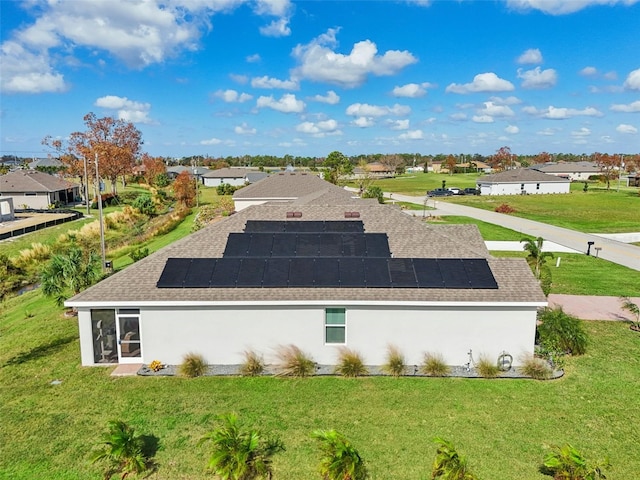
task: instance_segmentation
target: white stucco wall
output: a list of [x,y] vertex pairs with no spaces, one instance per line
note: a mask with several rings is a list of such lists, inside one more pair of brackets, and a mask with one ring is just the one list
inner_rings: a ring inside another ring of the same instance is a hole
[[[346,306],[347,330],[347,346],[356,350],[363,356],[366,364],[384,364],[387,347],[391,342],[405,354],[407,364],[420,364],[425,352],[440,353],[449,365],[464,365],[468,360],[468,353],[471,349],[476,360],[483,354],[494,361],[505,350],[517,360],[524,353],[533,354],[536,319],[536,307],[432,307]],[[275,350],[279,345],[295,344],[321,364],[335,364],[338,345],[325,345],[324,340],[324,308],[319,306],[185,307],[177,309],[141,308],[141,331],[143,362],[148,363],[155,359],[170,364],[180,364],[184,354],[191,352],[202,354],[210,364],[237,364],[242,362],[244,350],[250,349],[262,354],[268,363],[273,362]],[[79,316],[83,366],[93,364],[89,310],[81,310]]]
[[216,178],[202,177],[205,186],[211,186],[216,187],[224,183],[228,184],[232,186],[244,186],[246,182],[245,177],[235,178]]
[[50,200],[50,194],[46,192],[38,193],[36,195],[26,195],[22,193],[12,194],[6,194],[7,197],[13,198],[14,208],[20,209],[24,208],[26,204],[27,208],[38,209],[47,209],[52,202]]
[[[524,191],[528,194],[558,194],[569,193],[570,189],[570,183],[568,182],[552,182],[528,183],[524,183]],[[478,184],[480,188],[481,195],[514,195],[521,194],[523,190],[523,183],[481,183],[479,180]]]

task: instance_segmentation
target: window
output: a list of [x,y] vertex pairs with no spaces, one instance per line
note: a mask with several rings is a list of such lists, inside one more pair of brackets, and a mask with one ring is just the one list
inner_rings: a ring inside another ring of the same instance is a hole
[[346,344],[346,312],[344,308],[327,308],[325,311],[325,343],[330,344]]

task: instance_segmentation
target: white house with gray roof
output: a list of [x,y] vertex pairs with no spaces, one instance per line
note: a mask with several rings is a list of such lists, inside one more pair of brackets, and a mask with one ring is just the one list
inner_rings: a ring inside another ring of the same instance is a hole
[[47,209],[56,204],[66,204],[74,202],[79,196],[79,185],[75,184],[53,175],[34,170],[17,170],[0,176],[0,196],[12,198],[14,208]]
[[[491,257],[475,225],[428,225],[394,207],[350,197],[333,185],[323,192],[286,201],[284,191],[279,201],[250,206],[145,258],[68,300],[65,304],[78,310],[82,365],[149,363],[155,359],[177,365],[188,352],[201,353],[209,364],[236,365],[243,362],[243,352],[253,350],[271,364],[278,346],[295,344],[321,364],[335,364],[339,347],[346,346],[359,352],[367,364],[383,364],[388,345],[395,345],[405,356],[408,364],[419,364],[425,352],[440,353],[449,365],[464,365],[470,352],[496,360],[504,351],[519,359],[522,354],[533,354],[537,309],[548,303],[524,259]],[[308,178],[288,177],[294,191]]]
[[548,163],[534,165],[528,168],[544,173],[567,178],[572,181],[584,181],[589,180],[590,177],[601,173],[601,169],[596,163],[587,161],[579,161],[577,162],[546,162]]
[[519,168],[481,177],[477,179],[476,183],[481,195],[505,195],[528,194],[561,194],[570,192],[570,179],[558,176],[550,175],[534,170],[523,168]]

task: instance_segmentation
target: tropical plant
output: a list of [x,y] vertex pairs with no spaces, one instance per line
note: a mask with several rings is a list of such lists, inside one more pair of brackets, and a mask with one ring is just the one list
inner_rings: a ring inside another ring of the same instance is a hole
[[183,357],[183,361],[179,367],[179,373],[183,376],[191,378],[202,376],[206,373],[208,367],[206,362],[203,356],[199,354],[192,353],[188,353]]
[[280,376],[306,377],[312,375],[315,370],[315,362],[297,346],[291,344],[289,345],[278,347],[276,354],[278,361],[276,365],[277,375]]
[[429,376],[440,377],[448,375],[450,371],[450,367],[446,364],[441,354],[427,353],[424,354],[422,363],[420,367],[420,373],[424,374]]
[[283,443],[277,438],[265,438],[259,430],[254,429],[244,430],[240,427],[237,415],[231,413],[217,417],[221,425],[202,438],[199,443],[212,442],[213,446],[213,452],[209,460],[208,467],[222,480],[238,480],[271,479],[273,474],[272,456],[285,450]]
[[61,306],[66,299],[77,294],[97,281],[100,275],[98,270],[99,262],[99,257],[92,251],[86,256],[81,249],[77,247],[71,247],[67,252],[53,255],[41,274],[42,290],[45,296],[54,297],[56,301],[57,305]]
[[402,376],[406,372],[405,358],[404,356],[397,346],[389,345],[387,348],[387,353],[385,362],[382,366],[382,370],[386,373],[393,376],[398,377]]
[[362,198],[373,198],[377,199],[379,204],[384,204],[384,195],[383,191],[380,187],[376,186],[369,186],[364,192],[362,195]]
[[543,273],[543,269],[546,262],[546,258],[553,258],[553,253],[549,252],[544,252],[543,250],[544,238],[539,237],[534,240],[530,238],[524,238],[519,242],[524,243],[523,249],[528,252],[526,259],[534,274],[537,279],[541,279]]
[[244,351],[244,360],[240,368],[240,372],[242,376],[258,376],[262,374],[265,367],[264,362],[261,356],[255,352],[251,350]]
[[467,459],[458,453],[453,444],[449,441],[437,437],[433,440],[438,446],[432,468],[431,480],[478,480],[478,477],[470,471],[467,465]]
[[500,374],[500,369],[496,362],[492,362],[487,356],[481,355],[479,359],[474,366],[477,372],[481,377],[488,378],[495,378]]
[[548,361],[542,358],[532,356],[528,356],[522,360],[521,364],[518,368],[521,374],[539,380],[549,379],[553,372],[553,370]]
[[322,455],[319,466],[319,471],[322,476],[323,480],[364,480],[369,478],[368,472],[364,461],[357,450],[343,435],[332,429],[333,430],[316,430],[310,435],[319,442]]
[[553,450],[544,457],[543,465],[540,470],[543,474],[551,476],[556,480],[591,480],[606,479],[604,470],[611,467],[608,458],[595,464],[590,464],[581,453],[570,444],[566,444],[562,447],[556,446],[551,447]]
[[149,251],[148,247],[140,247],[131,251],[129,255],[134,262],[136,262],[149,255]]
[[338,360],[335,368],[335,372],[346,377],[356,377],[368,374],[368,372],[361,355],[356,351],[342,346],[338,351]]
[[623,296],[619,298],[622,303],[622,308],[630,313],[635,316],[635,320],[632,323],[636,329],[640,330],[640,306],[632,301],[629,297]]
[[144,194],[138,196],[134,201],[132,206],[136,209],[141,213],[145,215],[151,216],[156,214],[156,206],[153,200],[149,194]]
[[538,312],[538,319],[537,334],[539,343],[546,351],[568,353],[574,355],[580,355],[585,353],[588,343],[588,337],[581,322],[578,318],[564,312],[561,307],[551,308],[547,307]]
[[93,453],[91,458],[93,463],[100,462],[106,462],[106,466],[104,477],[107,480],[115,474],[121,474],[121,479],[125,478],[132,473],[136,474],[141,473],[147,470],[149,466],[149,459],[145,457],[143,452],[144,448],[144,441],[142,436],[136,435],[134,429],[122,421],[116,420],[108,421],[108,431],[103,436],[100,448]]

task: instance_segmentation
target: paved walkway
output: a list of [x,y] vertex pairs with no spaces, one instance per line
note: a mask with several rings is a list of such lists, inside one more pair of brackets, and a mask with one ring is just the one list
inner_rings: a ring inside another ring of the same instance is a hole
[[[621,302],[618,297],[608,296],[588,296],[576,295],[550,294],[548,297],[550,307],[561,306],[563,311],[584,320],[634,321],[636,320],[631,313],[621,308]],[[640,297],[633,297],[630,299],[640,306]]]

